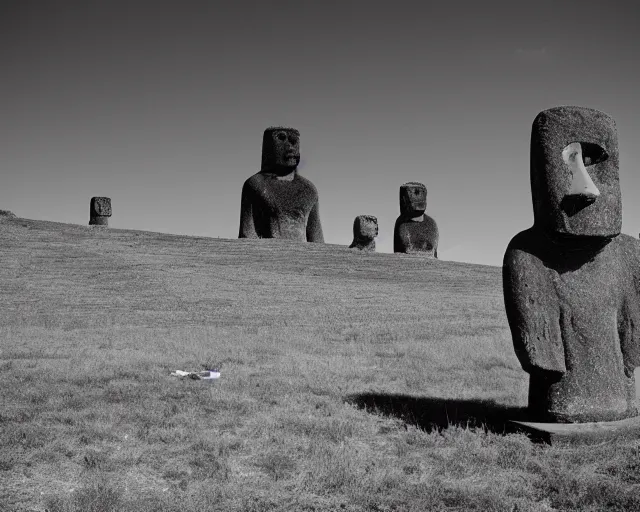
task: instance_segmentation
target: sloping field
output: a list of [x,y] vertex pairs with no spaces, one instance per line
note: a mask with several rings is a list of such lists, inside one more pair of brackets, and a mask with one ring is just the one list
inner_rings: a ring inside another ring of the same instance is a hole
[[[640,443],[612,443],[584,448],[536,446],[522,435],[504,433],[505,420],[519,417],[526,402],[527,378],[515,358],[503,308],[500,269],[400,255],[358,253],[341,246],[189,237],[0,217],[0,510],[100,511],[271,510],[421,511],[426,510],[640,510]],[[172,377],[171,370],[198,370],[219,368],[221,379],[202,381]]]

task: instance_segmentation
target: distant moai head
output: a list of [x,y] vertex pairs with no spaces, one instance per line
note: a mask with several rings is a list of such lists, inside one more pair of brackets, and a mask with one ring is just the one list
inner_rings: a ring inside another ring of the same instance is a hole
[[427,190],[424,184],[416,182],[409,182],[404,184],[400,188],[400,207],[401,215],[410,218],[418,217],[425,212],[427,204]]
[[376,247],[375,238],[378,234],[378,225],[376,216],[366,215],[360,215],[355,218],[353,228],[354,239],[349,247],[365,251],[375,251]]
[[532,126],[530,153],[530,175],[534,214],[534,224],[544,231],[553,234],[612,238],[621,232],[621,196],[619,180],[619,165],[618,142],[615,121],[608,115],[597,110],[581,107],[563,106],[542,111],[535,119]]
[[108,219],[112,214],[111,199],[107,197],[92,197],[90,203],[90,218],[89,225],[108,225]]
[[270,171],[278,173],[283,172],[290,172],[298,167],[300,160],[300,135],[299,131],[293,128],[283,127],[270,127],[265,130],[263,135],[262,158],[261,171]]
[[374,239],[378,234],[378,222],[376,216],[366,215],[360,215],[355,218],[353,228],[354,239],[358,240],[369,241]]

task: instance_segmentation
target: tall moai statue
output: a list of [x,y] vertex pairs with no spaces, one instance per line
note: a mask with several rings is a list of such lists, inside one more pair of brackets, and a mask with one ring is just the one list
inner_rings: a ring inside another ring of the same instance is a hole
[[111,199],[107,197],[92,197],[90,203],[90,216],[89,225],[99,225],[108,226],[108,219],[112,214]]
[[277,238],[324,243],[323,234],[320,221],[318,194],[316,188],[310,181],[299,175],[297,170],[300,160],[300,135],[297,129],[282,127],[271,127],[264,130],[262,152],[262,165],[260,171],[246,180],[242,188],[239,238]]
[[434,219],[425,214],[427,203],[427,190],[424,184],[416,182],[407,182],[400,187],[400,215],[395,222],[394,233],[394,253],[420,253],[426,256],[437,258],[437,250],[439,235],[437,225]]
[[353,234],[354,238],[349,248],[353,248],[366,251],[375,251],[376,246],[375,242],[375,238],[378,234],[378,224],[376,216],[366,215],[360,215],[355,218],[353,228]]
[[533,226],[515,236],[507,247],[503,265],[503,287],[506,312],[516,354],[524,370],[529,373],[529,412],[532,420],[571,423],[620,420],[638,415],[633,369],[640,364],[640,256],[638,240],[621,233],[621,201],[618,144],[615,122],[609,115],[593,109],[563,106],[543,111],[535,119],[532,127],[530,153],[530,175],[534,217]]

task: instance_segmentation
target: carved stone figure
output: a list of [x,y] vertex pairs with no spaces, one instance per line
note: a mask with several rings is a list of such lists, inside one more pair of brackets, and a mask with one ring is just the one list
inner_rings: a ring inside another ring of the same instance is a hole
[[299,175],[297,169],[300,159],[300,135],[297,129],[283,127],[271,127],[266,129],[263,136],[262,159],[261,171],[246,180],[243,186],[241,200],[241,212],[239,238],[277,238],[324,243],[323,234],[320,221],[318,195],[316,188],[310,181]]
[[92,197],[90,203],[90,216],[89,225],[99,225],[108,226],[108,219],[112,214],[111,199],[107,197]]
[[394,229],[394,253],[420,253],[426,256],[437,258],[437,250],[439,234],[435,220],[425,214],[427,202],[427,189],[422,183],[414,182],[408,182],[400,187],[400,207],[401,213],[396,221]]
[[354,239],[349,247],[366,251],[375,251],[376,246],[375,242],[375,238],[378,234],[378,224],[376,216],[366,215],[360,215],[355,218],[353,228]]
[[524,370],[530,374],[529,408],[536,421],[576,422],[611,421],[637,416],[634,370],[640,363],[640,257],[638,240],[621,233],[621,199],[618,168],[618,141],[614,120],[602,111],[579,107],[558,107],[541,112],[533,122],[530,153],[530,171],[534,216],[533,226],[515,236],[507,247],[503,265],[503,286],[506,311],[516,353]]

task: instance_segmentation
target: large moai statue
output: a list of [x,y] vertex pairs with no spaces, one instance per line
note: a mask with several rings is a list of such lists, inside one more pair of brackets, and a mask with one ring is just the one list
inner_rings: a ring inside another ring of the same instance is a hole
[[633,237],[621,234],[621,195],[619,181],[618,143],[614,119],[600,111],[579,107],[558,107],[541,112],[533,121],[530,152],[530,174],[534,216],[533,226],[515,236],[507,247],[503,265],[503,283],[505,307],[516,354],[524,370],[530,374],[529,391],[529,412],[532,420],[574,423],[620,420],[638,415],[633,369],[640,364],[640,262],[639,243]]
[[108,219],[112,214],[111,199],[107,197],[92,197],[90,203],[90,216],[89,225],[99,225],[108,226]]
[[376,246],[375,242],[375,238],[378,234],[378,224],[376,216],[366,215],[360,215],[355,218],[353,228],[353,234],[354,238],[349,248],[353,248],[366,251],[375,251]]
[[437,225],[434,219],[425,214],[427,203],[427,190],[424,184],[416,182],[407,182],[400,187],[400,207],[401,213],[396,221],[394,229],[394,253],[420,253],[426,256],[437,258],[437,250],[439,235]]
[[297,129],[283,127],[271,127],[264,130],[262,152],[262,165],[260,171],[246,180],[243,186],[241,200],[241,212],[239,238],[277,238],[324,243],[323,234],[320,221],[318,195],[316,188],[310,181],[299,175],[297,169],[300,159],[300,135]]

